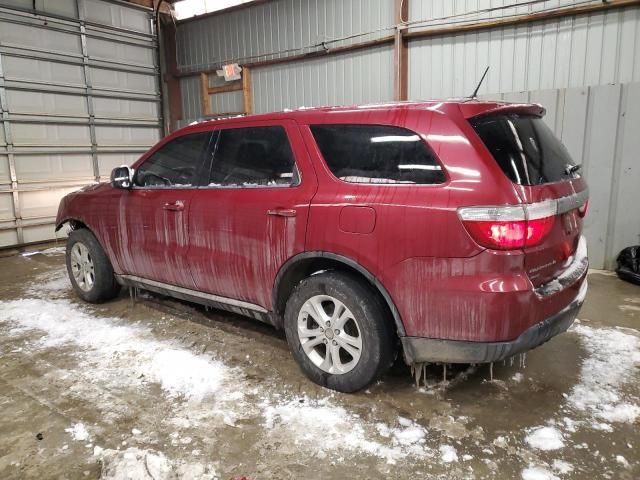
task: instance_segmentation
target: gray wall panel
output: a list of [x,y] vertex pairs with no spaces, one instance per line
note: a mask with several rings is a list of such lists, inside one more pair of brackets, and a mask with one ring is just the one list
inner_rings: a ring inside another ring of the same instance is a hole
[[156,143],[160,138],[159,132],[158,128],[149,127],[115,126],[101,126],[95,126],[96,134],[96,139],[98,143],[104,146],[111,146],[118,147],[124,145],[148,147]]
[[88,125],[75,125],[32,123],[14,123],[12,127],[13,144],[17,147],[38,146],[91,146],[91,141],[89,127]]
[[9,111],[13,114],[25,113],[32,114],[40,114],[44,113],[48,114],[76,116],[88,116],[87,105],[86,99],[81,96],[19,90],[15,90],[7,89],[6,96]]
[[101,24],[138,32],[147,34],[151,34],[151,26],[148,13],[144,10],[131,8],[122,8],[122,6],[98,0],[80,0],[84,7],[84,15],[87,20]]
[[115,98],[97,97],[94,100],[94,112],[97,117],[108,117],[123,119],[140,119],[154,121],[159,117],[159,104],[155,102]]
[[0,193],[0,222],[6,220],[12,220],[14,217],[14,212],[12,194],[10,193]]
[[202,115],[201,95],[200,90],[200,78],[196,76],[189,77],[180,78],[180,82],[182,97],[182,103],[183,115],[182,126],[191,122],[192,121],[200,119]]
[[[10,229],[0,229],[0,246],[6,246],[15,245],[20,242],[18,242],[17,230],[12,228]],[[0,222],[0,228],[2,225]]]
[[89,55],[97,59],[106,59],[117,63],[124,62],[135,64],[141,66],[153,67],[155,59],[153,49],[145,46],[131,45],[108,40],[87,37],[87,46]]
[[492,93],[574,87],[640,81],[640,8],[631,8],[534,23],[528,26],[497,28],[487,32],[463,34],[421,39],[409,43],[409,98],[443,98],[470,95],[487,65],[491,69],[481,88],[480,93]]
[[22,181],[58,181],[76,178],[89,179],[93,177],[92,159],[90,154],[76,154],[67,153],[61,154],[21,155],[16,157],[16,174]]
[[0,184],[10,183],[10,173],[9,169],[8,156],[2,154],[2,150],[0,150]]
[[609,217],[614,160],[616,152],[616,135],[618,126],[621,86],[617,85],[593,87],[590,92],[587,115],[585,150],[582,159],[585,176],[589,179],[598,179],[590,184],[590,213],[586,218],[585,225],[588,235],[590,250],[590,258],[594,266],[602,268],[605,264],[605,256],[607,237],[607,225],[614,220]]
[[3,64],[5,71],[5,78],[13,80],[36,80],[50,84],[67,85],[76,85],[80,86],[84,85],[84,79],[82,66],[37,59],[8,56],[3,56]]
[[79,55],[81,54],[80,36],[76,33],[72,32],[63,32],[46,29],[41,24],[25,25],[0,21],[0,41],[5,45],[24,47],[37,50],[44,50],[66,54],[71,53]]
[[393,99],[393,76],[391,68],[393,53],[392,48],[383,46],[360,52],[352,52],[330,57],[254,69],[252,78],[253,87],[254,111],[258,113],[292,108],[329,105],[377,102]]
[[137,92],[155,95],[159,94],[157,74],[152,73],[148,74],[93,67],[90,69],[91,75],[92,83],[95,88],[106,89],[113,89],[125,92]]
[[607,236],[607,244],[606,257],[608,261],[608,266],[612,267],[614,258],[620,250],[627,246],[640,244],[640,216],[638,209],[640,202],[640,163],[638,159],[640,150],[640,137],[639,133],[640,117],[640,83],[629,84],[623,91],[621,99],[621,110],[619,119],[617,145],[617,156],[611,192],[610,220]]
[[224,14],[179,23],[177,34],[177,54],[178,66],[184,70],[207,68],[218,65],[223,61],[245,59],[265,55],[269,58],[277,58],[283,54],[267,55],[273,52],[306,47],[309,52],[311,46],[327,40],[348,35],[385,29],[353,39],[332,43],[334,46],[367,40],[390,34],[389,28],[393,23],[393,2],[389,0],[329,0],[320,2],[316,0],[276,0]]
[[[36,10],[46,12],[51,14],[67,16],[68,17],[77,17],[76,0],[36,0],[35,4],[36,6]],[[33,0],[3,0],[1,7],[2,6],[11,6],[26,9],[32,9],[34,4]]]

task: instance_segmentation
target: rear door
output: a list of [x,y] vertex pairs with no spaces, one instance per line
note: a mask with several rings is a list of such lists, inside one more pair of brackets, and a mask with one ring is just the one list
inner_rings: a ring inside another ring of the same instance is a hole
[[120,240],[122,244],[120,264],[126,274],[193,289],[194,283],[189,271],[187,257],[189,232],[187,222],[190,205],[209,145],[213,133],[209,131],[184,135],[171,140],[160,147],[136,168],[133,188],[126,191],[121,201],[118,225]]
[[502,170],[518,188],[522,203],[533,204],[536,208],[531,209],[530,215],[546,216],[549,212],[549,200],[558,200],[556,210],[551,212],[553,225],[541,243],[526,248],[525,268],[533,284],[537,286],[548,282],[562,273],[570,264],[577,249],[583,226],[583,217],[586,210],[587,190],[579,169],[565,148],[540,117],[526,114],[512,113],[482,115],[470,120],[472,125]]
[[222,129],[216,130],[208,167],[206,186],[197,191],[192,200],[189,219],[190,248],[188,257],[191,272],[198,290],[224,297],[249,302],[271,310],[271,294],[277,272],[286,260],[304,250],[305,238],[310,202],[317,188],[316,178],[297,125],[293,121],[265,122],[243,122],[228,124]]

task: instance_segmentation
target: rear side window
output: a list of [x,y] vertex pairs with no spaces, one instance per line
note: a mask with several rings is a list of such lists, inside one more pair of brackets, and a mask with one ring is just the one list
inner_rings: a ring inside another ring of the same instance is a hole
[[508,114],[510,115],[491,115],[474,118],[469,121],[490,152],[502,170],[514,183],[522,185],[535,185],[554,182],[572,178],[575,174],[567,173],[567,168],[575,165],[565,147],[555,136],[541,118],[527,115]]
[[445,182],[445,174],[431,149],[416,133],[403,128],[391,126],[367,125],[340,125],[315,125],[310,127],[313,135],[325,161],[333,174],[341,180],[354,183],[409,184],[436,184]]
[[287,186],[298,183],[298,177],[293,154],[285,129],[281,126],[266,126],[220,130],[213,152],[213,157],[209,177],[209,186]]
[[166,144],[158,150],[137,169],[135,176],[135,185],[146,187],[189,187],[194,183],[196,174],[201,166],[211,137],[211,131],[180,136]]

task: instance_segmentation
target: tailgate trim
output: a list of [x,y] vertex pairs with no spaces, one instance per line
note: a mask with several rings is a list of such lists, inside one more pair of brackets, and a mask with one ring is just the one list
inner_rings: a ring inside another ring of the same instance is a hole
[[588,189],[586,188],[580,192],[567,196],[558,198],[556,201],[557,203],[557,214],[562,214],[575,209],[581,207],[585,204],[588,199]]
[[583,276],[588,269],[588,253],[587,249],[586,238],[582,235],[579,240],[573,261],[559,276],[544,284],[536,288],[535,292],[538,297],[546,297],[559,292],[572,285]]

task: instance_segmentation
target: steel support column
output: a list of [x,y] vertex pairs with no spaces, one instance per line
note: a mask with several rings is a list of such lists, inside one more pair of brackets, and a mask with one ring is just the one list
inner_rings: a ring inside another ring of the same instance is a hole
[[408,21],[409,4],[409,0],[395,0],[394,12],[395,20],[394,47],[394,99],[400,101],[408,99],[408,43],[405,34],[407,30],[406,22]]
[[22,218],[18,188],[18,182],[16,168],[13,143],[9,117],[8,105],[4,85],[5,81],[2,58],[2,54],[0,52],[0,111],[2,118],[2,127],[4,132],[9,168],[13,206],[13,212],[17,238],[18,243],[24,243],[24,234],[22,224]]

